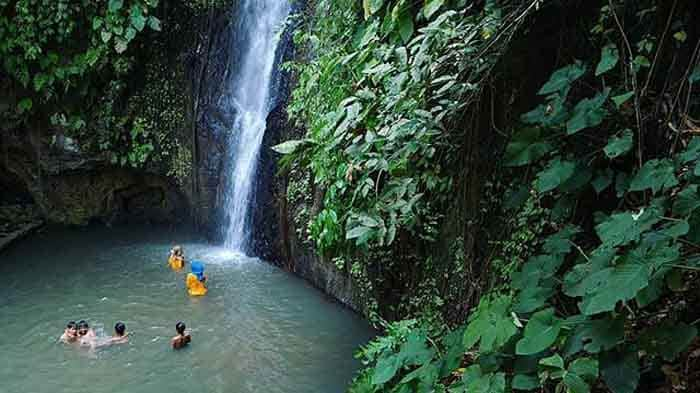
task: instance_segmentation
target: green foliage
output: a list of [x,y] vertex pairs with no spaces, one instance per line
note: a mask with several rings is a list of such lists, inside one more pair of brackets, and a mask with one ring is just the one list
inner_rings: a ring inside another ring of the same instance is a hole
[[[505,238],[497,242],[496,252],[500,259],[491,260],[495,274],[509,276],[509,280],[481,299],[465,324],[453,331],[463,332],[462,341],[434,336],[438,350],[420,364],[401,370],[368,391],[408,392],[413,391],[460,392],[519,390],[588,393],[599,387],[617,393],[637,392],[643,372],[677,360],[697,337],[697,329],[684,313],[668,306],[690,284],[684,271],[696,269],[699,215],[700,139],[690,133],[682,134],[670,126],[668,135],[649,141],[640,119],[649,92],[641,88],[649,75],[657,38],[648,33],[639,34],[657,10],[635,2],[636,26],[625,32],[633,42],[632,53],[623,54],[616,21],[608,4],[603,6],[591,39],[598,47],[596,59],[573,60],[555,71],[538,92],[544,102],[522,116],[504,152],[504,165],[517,174],[502,198],[504,210],[513,214]],[[402,376],[437,365],[442,364],[440,375],[450,378],[424,380],[432,384],[427,389],[403,380]],[[665,116],[676,121],[688,118],[687,108],[698,104],[697,92],[688,87],[687,107]],[[683,78],[696,72],[692,60]],[[675,40],[681,45],[688,38],[680,34]],[[461,353],[462,364],[454,359]],[[683,301],[676,309],[685,310]]]
[[106,72],[120,73],[125,58],[121,56],[136,37],[147,26],[154,30],[160,30],[160,22],[149,13],[157,6],[157,0],[133,0],[126,2],[122,0],[81,1],[55,0],[5,0],[0,2],[0,57],[2,61],[2,69],[18,86],[18,93],[16,113],[23,120],[41,106],[60,102],[65,98],[76,94],[84,98],[91,93],[89,86],[91,80]]

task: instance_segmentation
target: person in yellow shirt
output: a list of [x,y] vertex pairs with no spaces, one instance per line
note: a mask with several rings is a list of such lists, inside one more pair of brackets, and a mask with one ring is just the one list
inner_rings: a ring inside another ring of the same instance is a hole
[[202,296],[206,294],[208,290],[205,284],[206,280],[206,276],[204,274],[204,266],[202,262],[196,261],[192,261],[191,266],[191,271],[193,272],[187,274],[186,280],[186,284],[188,291],[189,295],[194,296]]
[[172,248],[170,252],[170,255],[168,260],[169,264],[172,269],[177,271],[183,268],[185,263],[184,252],[181,246],[178,245]]

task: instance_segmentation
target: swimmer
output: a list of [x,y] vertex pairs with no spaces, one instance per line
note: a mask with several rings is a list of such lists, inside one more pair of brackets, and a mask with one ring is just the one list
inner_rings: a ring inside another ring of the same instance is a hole
[[115,331],[115,335],[110,339],[110,343],[115,344],[123,343],[127,343],[128,339],[129,333],[126,332],[126,328],[124,323],[122,322],[117,322],[114,327]]
[[186,280],[186,285],[188,292],[191,296],[201,296],[206,295],[208,290],[205,284],[207,278],[204,274],[204,267],[203,263],[194,260],[191,264],[191,268],[192,272],[187,275]]
[[126,328],[124,322],[117,322],[114,327],[115,331],[114,336],[104,339],[99,342],[96,342],[93,346],[98,348],[118,344],[128,343],[129,341],[128,336],[131,334],[126,332]]
[[181,321],[176,324],[176,331],[179,334],[171,339],[171,345],[173,349],[180,349],[188,345],[191,341],[191,337],[189,334],[185,334],[186,325]]
[[168,261],[170,267],[174,270],[179,270],[183,268],[185,263],[184,252],[182,246],[176,245],[171,249],[170,254]]
[[84,320],[78,321],[77,328],[78,337],[80,340],[80,345],[93,345],[96,335],[93,329],[90,328],[88,323]]
[[72,343],[76,342],[78,338],[78,334],[77,325],[75,321],[69,321],[62,335],[59,340],[65,343]]

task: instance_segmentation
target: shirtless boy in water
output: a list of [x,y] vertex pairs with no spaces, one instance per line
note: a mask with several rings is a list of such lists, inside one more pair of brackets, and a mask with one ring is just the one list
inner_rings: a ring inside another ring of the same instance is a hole
[[176,325],[176,331],[179,334],[171,339],[171,344],[174,349],[180,349],[184,347],[189,344],[191,340],[191,336],[189,334],[185,334],[186,325],[182,322],[178,322]]
[[77,325],[75,321],[69,321],[64,331],[59,340],[65,343],[73,343],[77,341],[78,337]]
[[79,340],[81,345],[88,345],[92,346],[95,340],[96,336],[94,330],[90,328],[88,323],[84,320],[80,320],[77,325],[77,331]]

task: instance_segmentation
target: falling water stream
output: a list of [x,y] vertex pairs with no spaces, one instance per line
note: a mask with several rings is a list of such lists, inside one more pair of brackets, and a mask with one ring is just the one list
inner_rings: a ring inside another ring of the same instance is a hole
[[240,37],[238,41],[244,46],[241,50],[242,61],[235,77],[230,79],[232,86],[231,104],[236,108],[237,115],[231,134],[230,153],[232,157],[227,187],[225,192],[224,209],[226,216],[225,247],[246,253],[251,232],[249,214],[256,174],[257,162],[266,126],[266,120],[271,108],[274,97],[273,90],[277,49],[286,19],[290,12],[290,6],[286,0],[243,0],[239,14],[239,31],[233,32]]

